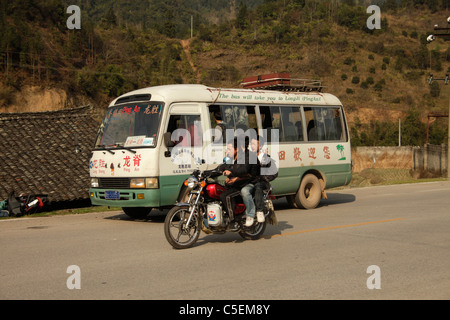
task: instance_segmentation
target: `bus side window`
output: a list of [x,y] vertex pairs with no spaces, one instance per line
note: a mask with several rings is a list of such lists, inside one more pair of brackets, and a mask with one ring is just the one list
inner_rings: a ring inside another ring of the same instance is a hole
[[305,121],[307,125],[307,135],[308,141],[320,141],[319,136],[317,122],[316,122],[314,110],[310,107],[304,107]]
[[345,140],[344,133],[342,129],[342,119],[340,109],[335,107],[304,107],[305,120],[307,124],[307,129],[308,141],[341,141]]
[[277,142],[281,141],[280,137],[281,135],[280,131],[279,116],[279,110],[274,110],[280,108],[274,107],[260,106],[260,111],[262,123],[262,128],[265,136],[264,137],[267,142]]
[[266,140],[270,142],[284,142],[303,141],[303,133],[301,111],[300,107],[278,106],[260,106],[260,111],[262,124],[262,128],[267,132]]
[[202,135],[200,117],[199,115],[170,115],[167,131],[168,132],[172,133],[172,137],[173,141],[176,145],[181,143],[181,146],[202,146]]
[[329,119],[327,119],[327,127],[328,139],[331,140],[338,140],[342,141],[345,140],[345,139],[342,128],[341,110],[338,108],[332,108],[334,109],[330,109],[330,112]]
[[281,115],[284,138],[285,139],[281,141],[303,141],[303,137],[301,121],[301,116],[299,107],[281,107]]
[[[257,130],[257,123],[255,110],[255,106],[241,105],[210,105],[209,110],[211,126],[212,129],[216,129],[217,137],[214,137],[214,143],[221,143],[226,141],[230,132],[234,132],[231,134],[245,133],[250,129]],[[220,131],[222,138],[220,136]],[[227,130],[231,129],[231,131]]]
[[221,110],[221,106],[219,105],[211,105],[210,107],[209,105],[210,127],[211,129],[215,130],[213,133],[213,143],[216,144],[221,144],[226,142],[226,126],[223,120],[224,116]]

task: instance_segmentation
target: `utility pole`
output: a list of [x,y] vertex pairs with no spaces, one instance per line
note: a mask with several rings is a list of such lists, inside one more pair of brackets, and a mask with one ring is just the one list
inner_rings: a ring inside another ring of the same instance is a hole
[[[434,28],[435,31],[441,31],[433,35],[429,35],[427,38],[427,43],[430,43],[435,40],[436,37],[440,37],[445,38],[443,39],[447,41],[450,40],[450,28],[448,27],[440,27],[437,25],[435,25]],[[447,178],[449,178],[450,180],[450,89],[449,91],[449,113],[448,117],[449,121],[448,133],[447,146]],[[430,85],[433,81],[437,81],[439,80],[444,81],[446,85],[448,84],[449,80],[449,76],[448,73],[444,79],[434,79],[432,74],[431,76],[430,74],[429,83]],[[450,25],[450,17],[448,17],[447,20],[448,25]]]

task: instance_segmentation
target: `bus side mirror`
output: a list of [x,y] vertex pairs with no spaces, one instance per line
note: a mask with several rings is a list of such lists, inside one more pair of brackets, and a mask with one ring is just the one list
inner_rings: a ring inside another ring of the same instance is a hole
[[[171,140],[171,133],[169,132],[165,132],[163,136],[165,146],[168,148],[174,147],[175,143]],[[167,149],[164,153],[165,157],[169,157],[171,156],[171,152],[168,150]]]
[[173,135],[169,132],[165,132],[167,133],[164,133],[163,137],[164,139],[164,143],[167,148],[172,147],[176,144],[171,140],[171,135]]

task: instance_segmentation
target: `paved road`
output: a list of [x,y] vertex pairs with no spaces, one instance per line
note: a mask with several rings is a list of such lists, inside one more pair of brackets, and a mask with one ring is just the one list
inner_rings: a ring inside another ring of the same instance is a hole
[[[450,299],[450,181],[344,190],[329,192],[329,199],[322,202],[320,207],[312,211],[289,209],[284,200],[277,200],[275,205],[280,225],[267,227],[264,239],[256,241],[243,241],[238,234],[202,235],[195,247],[187,250],[173,250],[166,241],[163,232],[163,216],[156,211],[148,221],[132,221],[120,212],[94,213],[75,215],[44,217],[30,217],[0,221],[0,299],[289,299]],[[67,279],[80,273],[80,289],[68,290]],[[80,269],[67,274],[67,267],[77,265]]]

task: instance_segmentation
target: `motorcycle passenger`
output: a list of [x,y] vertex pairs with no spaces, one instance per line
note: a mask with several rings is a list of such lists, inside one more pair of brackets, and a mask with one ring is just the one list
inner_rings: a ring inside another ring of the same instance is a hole
[[244,203],[246,207],[246,219],[245,226],[249,227],[253,225],[256,212],[255,203],[251,194],[242,191],[247,185],[256,183],[258,181],[258,177],[260,173],[260,163],[255,152],[248,150],[249,144],[249,139],[246,135],[244,138],[244,143],[240,145],[238,152],[242,152],[245,156],[245,163],[248,163],[250,167],[250,178],[246,185],[241,188],[241,194]]
[[[250,164],[250,155],[248,151],[244,151],[245,145],[244,143],[244,147],[238,146],[238,138],[236,137],[227,143],[227,156],[232,159],[232,164],[222,164],[216,169],[228,178],[225,181],[226,189],[220,196],[223,205],[231,215],[233,211],[233,207],[231,199],[234,196],[240,194],[242,188],[247,184],[258,174],[259,170],[258,164]],[[252,198],[249,204],[249,198],[243,198],[245,206],[249,205],[251,210],[253,202]]]
[[270,181],[273,181],[278,175],[278,169],[275,162],[267,153],[264,143],[264,138],[260,136],[251,139],[251,148],[253,152],[256,152],[260,165],[261,171],[259,175],[252,181],[242,188],[241,192],[243,197],[250,199],[253,203],[252,192],[254,192],[254,202],[255,204],[257,221],[261,223],[265,221],[264,214],[264,190],[268,190],[270,187]]

